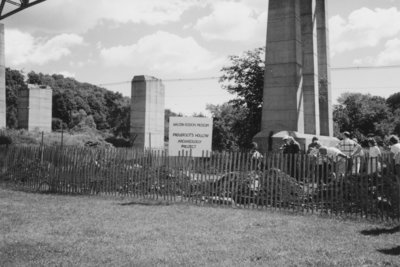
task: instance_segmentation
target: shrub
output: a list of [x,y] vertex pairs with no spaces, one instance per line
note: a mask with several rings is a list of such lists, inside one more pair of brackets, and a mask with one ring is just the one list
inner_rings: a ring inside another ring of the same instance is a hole
[[111,144],[115,147],[132,147],[133,143],[132,144],[131,140],[123,138],[120,138],[112,136],[107,138],[106,137],[105,141]]
[[53,131],[57,131],[63,129],[68,129],[67,124],[64,123],[61,119],[57,118],[52,118],[52,129]]
[[8,146],[8,145],[12,144],[12,140],[10,136],[5,135],[1,134],[0,137],[0,145],[4,145]]

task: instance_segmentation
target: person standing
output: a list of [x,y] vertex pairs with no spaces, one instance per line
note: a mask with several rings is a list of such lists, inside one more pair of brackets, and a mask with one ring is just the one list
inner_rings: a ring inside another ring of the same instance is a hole
[[389,137],[389,141],[391,145],[390,150],[391,155],[395,165],[395,170],[397,175],[400,175],[400,146],[399,139],[397,136],[393,135]]
[[287,159],[286,168],[286,172],[290,174],[290,176],[297,178],[298,178],[299,169],[299,165],[296,159],[297,159],[296,154],[300,154],[300,146],[298,142],[291,136],[286,136],[282,139],[284,143],[281,147],[281,149],[284,155],[289,155],[284,158]]
[[312,139],[312,141],[308,146],[308,148],[306,154],[310,154],[313,150],[317,149],[318,151],[318,148],[322,145],[319,142],[318,138],[314,136]]
[[336,174],[343,176],[346,171],[346,161],[350,158],[336,147],[330,147],[322,146],[319,148],[319,152],[321,156],[325,157],[328,167],[327,166],[328,170]]
[[319,179],[319,180],[323,179],[325,173],[325,169],[326,171],[328,166],[326,160],[321,156],[319,152],[319,148],[322,146],[318,139],[312,143],[308,146],[308,150],[307,152],[308,158],[310,162],[310,175],[307,176],[310,177],[315,177]]
[[321,147],[321,143],[319,142],[317,137],[313,136],[312,141],[308,146],[306,153],[309,157],[308,158],[310,161],[310,169],[308,170],[310,173],[309,177],[316,176],[316,175],[321,178],[322,174],[322,167],[323,163],[324,163],[322,159],[319,155],[319,147]]
[[369,152],[368,162],[367,173],[370,174],[377,173],[375,172],[380,171],[381,167],[381,165],[379,161],[379,157],[381,156],[381,151],[377,145],[377,143],[375,139],[371,137],[367,139],[368,147],[369,147],[368,154]]
[[259,151],[258,149],[258,145],[256,142],[252,142],[251,145],[250,155],[251,155],[252,164],[255,168],[257,170],[262,170],[262,166],[263,156]]
[[356,145],[352,154],[352,162],[353,160],[352,173],[355,174],[359,174],[360,170],[364,170],[364,158],[365,154],[363,149],[362,147],[358,142],[357,138],[353,138],[352,140],[356,143]]
[[350,133],[347,131],[346,131],[342,133],[343,137],[343,139],[337,144],[336,148],[337,148],[343,153],[349,157],[348,169],[346,170],[351,171],[352,169],[352,161],[351,159],[356,151],[357,143],[354,141],[350,139]]
[[392,135],[389,139],[391,146],[390,150],[394,164],[394,169],[395,175],[398,191],[398,197],[397,202],[399,211],[398,209],[399,214],[400,212],[400,204],[399,206],[400,200],[400,146],[399,139],[396,135]]
[[284,143],[281,147],[281,150],[282,148],[284,154],[298,154],[300,151],[300,146],[298,142],[291,136],[286,136],[282,139]]

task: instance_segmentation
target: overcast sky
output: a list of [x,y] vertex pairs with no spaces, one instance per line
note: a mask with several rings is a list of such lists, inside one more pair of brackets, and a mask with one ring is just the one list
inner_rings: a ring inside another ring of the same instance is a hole
[[[5,26],[6,66],[26,72],[32,71],[49,74],[58,73],[75,78],[79,81],[97,84],[122,83],[103,87],[130,96],[130,81],[134,75],[148,75],[163,79],[166,89],[166,108],[189,115],[195,112],[205,112],[206,104],[221,104],[233,97],[220,88],[217,79],[181,81],[167,81],[173,79],[186,79],[221,76],[220,68],[227,64],[228,55],[239,55],[244,51],[264,46],[266,41],[266,24],[268,9],[268,0],[49,0],[2,20]],[[400,68],[353,69],[341,70],[334,67],[400,65],[400,0],[328,0],[332,77],[332,89],[334,101],[344,92],[361,92],[386,97],[400,90]]]

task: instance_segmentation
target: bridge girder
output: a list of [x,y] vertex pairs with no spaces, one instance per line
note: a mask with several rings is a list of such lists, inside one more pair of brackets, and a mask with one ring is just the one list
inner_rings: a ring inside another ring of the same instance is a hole
[[1,0],[0,7],[0,20],[1,20],[12,15],[25,9],[45,1],[47,0]]

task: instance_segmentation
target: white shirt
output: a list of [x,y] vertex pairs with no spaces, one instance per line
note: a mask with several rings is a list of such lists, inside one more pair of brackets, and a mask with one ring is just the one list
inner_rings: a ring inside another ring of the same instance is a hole
[[398,154],[399,152],[400,154],[400,143],[399,143],[392,145],[390,149],[390,152],[393,153],[394,156]]
[[393,158],[395,161],[395,165],[400,164],[400,143],[399,143],[392,145],[390,151],[392,154],[393,152]]
[[377,157],[381,155],[381,151],[380,151],[379,147],[375,146],[371,147],[369,149],[369,156],[370,158]]
[[254,151],[252,155],[252,159],[262,159],[263,157],[261,153],[257,151]]

